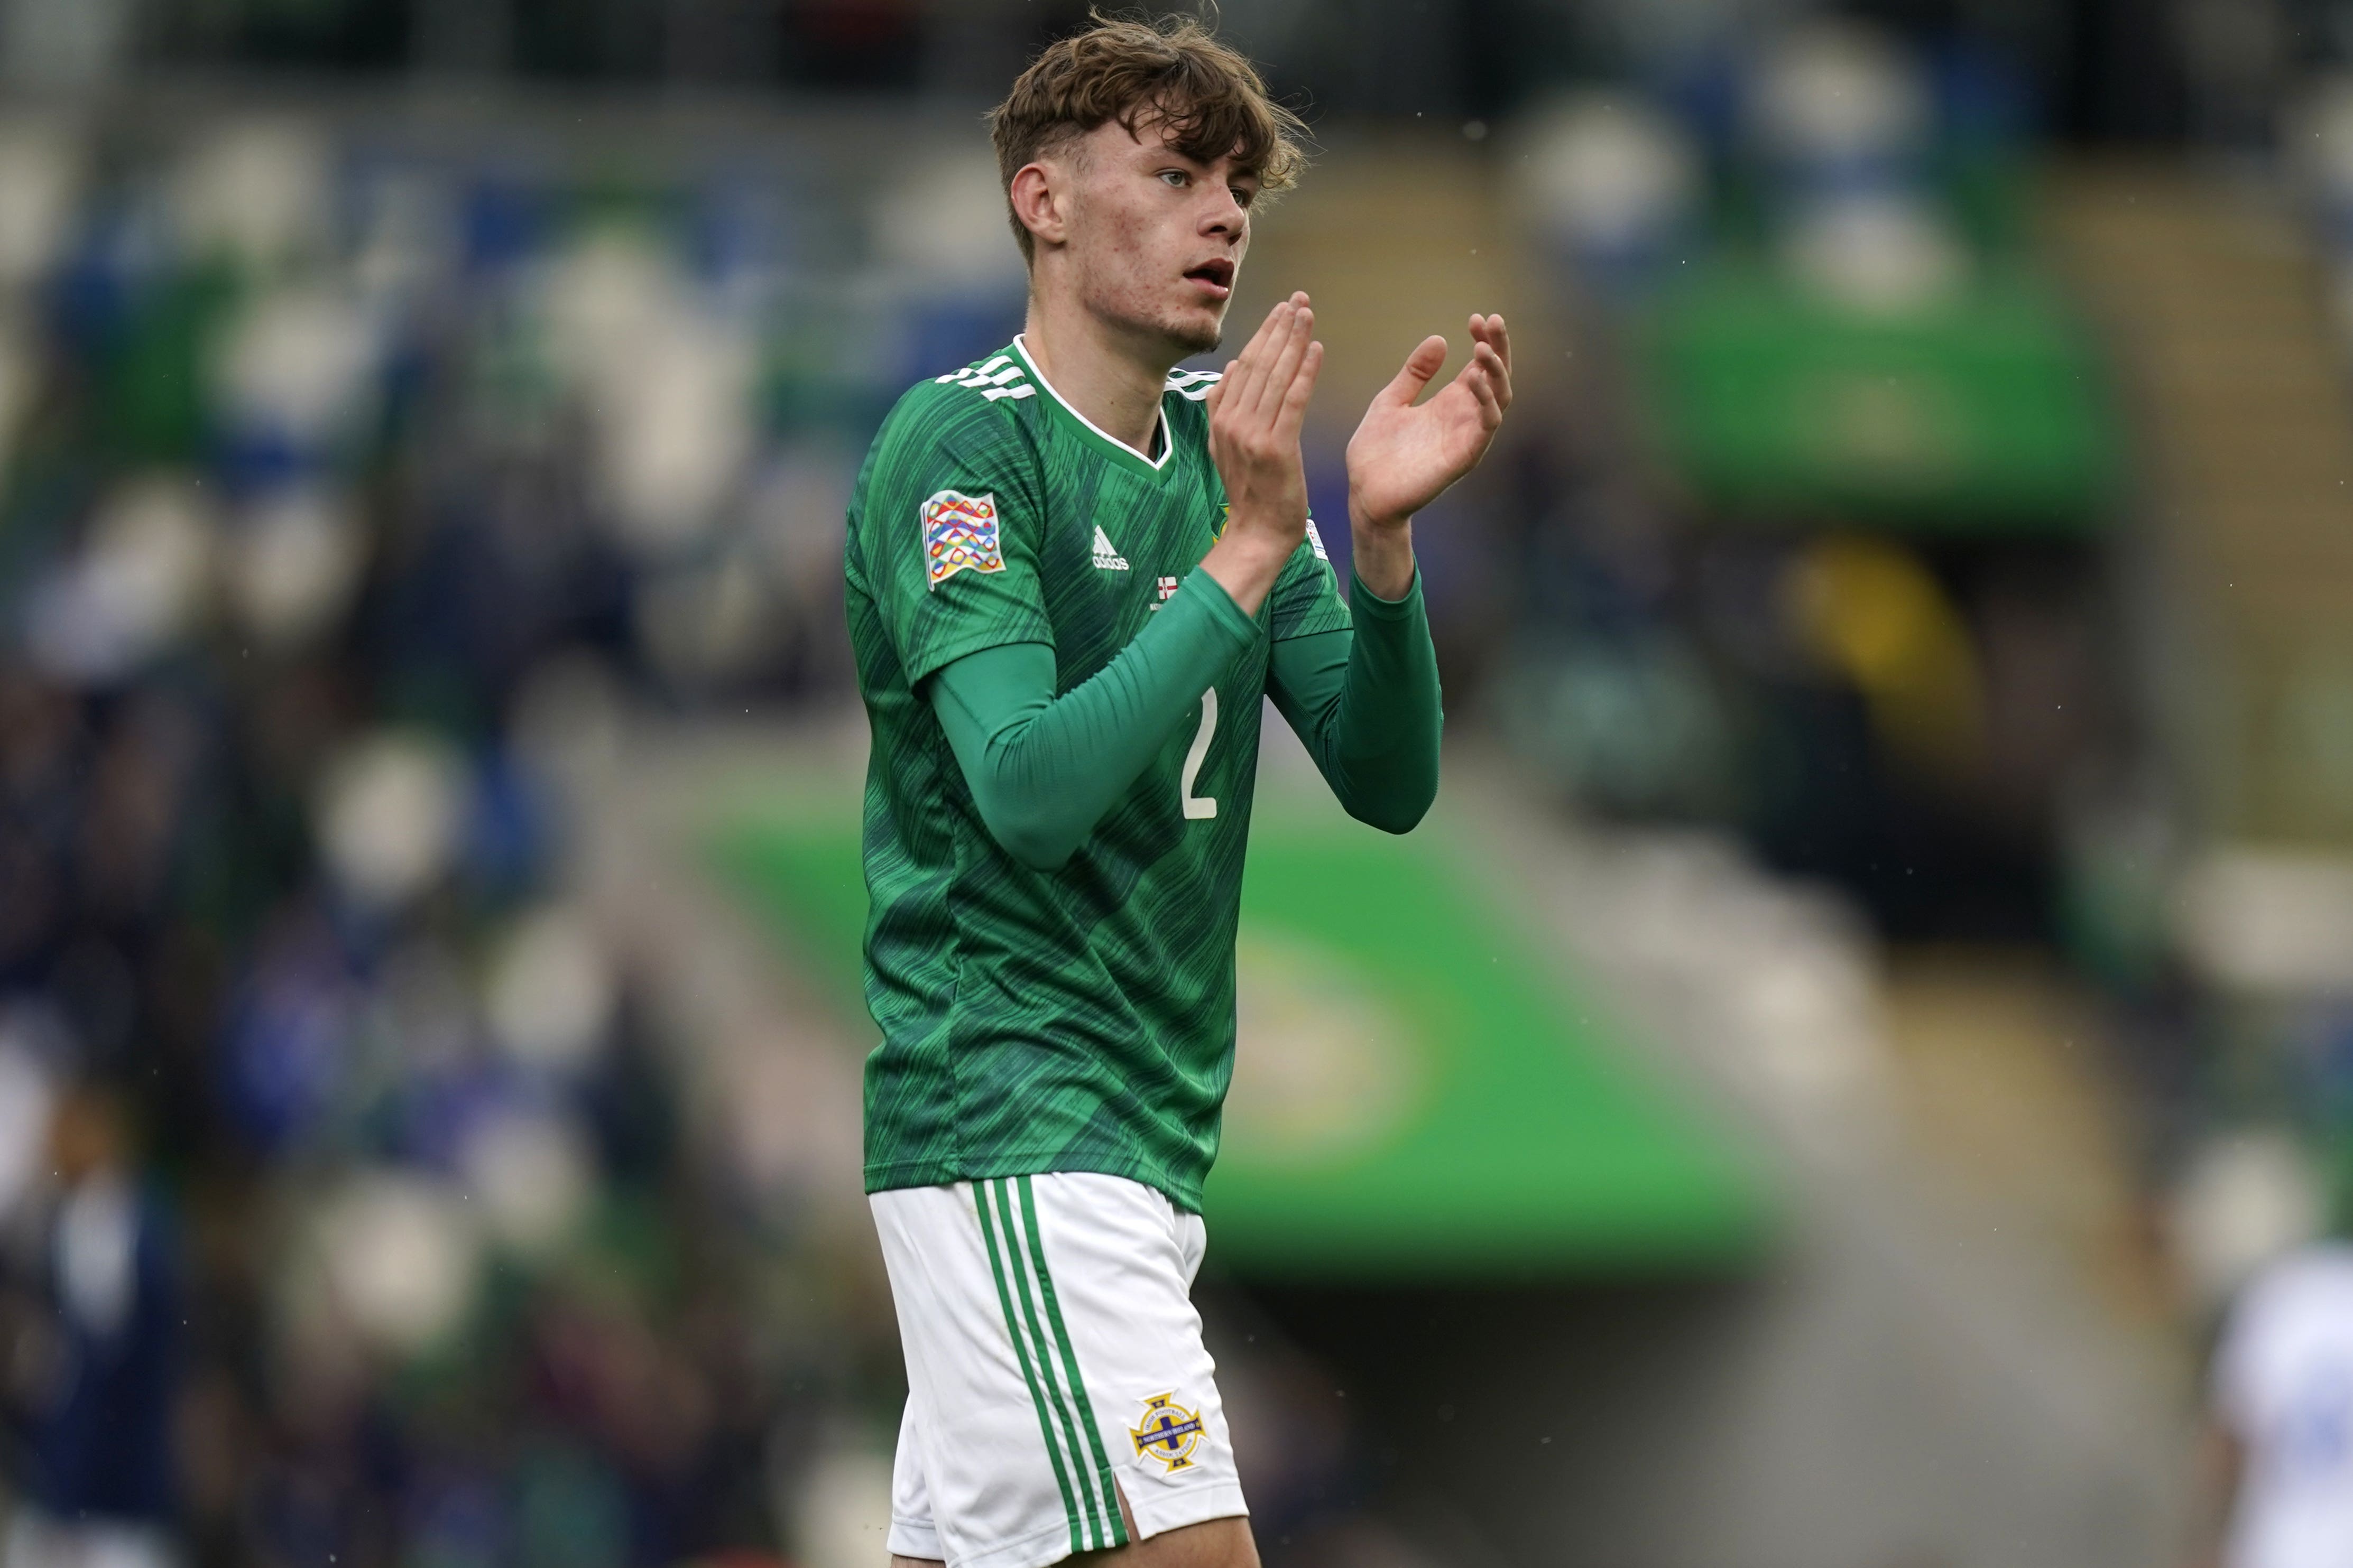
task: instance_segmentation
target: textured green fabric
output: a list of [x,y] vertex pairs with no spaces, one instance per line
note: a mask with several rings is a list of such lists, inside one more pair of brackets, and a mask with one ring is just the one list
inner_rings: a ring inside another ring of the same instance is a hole
[[[1178,594],[1132,644],[1092,679],[1057,698],[1053,649],[1042,644],[1016,643],[967,654],[940,669],[930,681],[931,700],[982,816],[999,844],[1025,865],[1050,870],[1062,863],[1139,771],[1162,735],[1234,649],[1225,628],[1251,626],[1212,580],[1197,570],[1200,591]],[[1358,819],[1393,833],[1408,832],[1425,815],[1437,791],[1441,717],[1437,668],[1416,580],[1405,600],[1380,600],[1358,580],[1351,593],[1361,630],[1337,629],[1284,640],[1273,647],[1268,693],[1306,746],[1345,809]]]
[[1345,810],[1360,821],[1392,833],[1405,833],[1419,823],[1437,795],[1442,718],[1439,675],[1417,572],[1404,599],[1382,600],[1356,578],[1349,595],[1355,630],[1304,637],[1276,645],[1269,696],[1311,754]]
[[[1346,626],[1350,618],[1319,545],[1303,542],[1254,619],[1261,631],[1175,723],[1070,858],[1051,872],[1023,866],[990,835],[920,682],[958,656],[1014,642],[1053,647],[1058,694],[1082,685],[1134,640],[1206,553],[1224,516],[1223,490],[1206,450],[1205,374],[1172,375],[1153,462],[1090,426],[1041,381],[1017,342],[1005,352],[909,392],[888,416],[869,454],[850,504],[846,564],[849,625],[872,733],[862,836],[870,908],[864,940],[866,999],[883,1037],[866,1068],[866,1183],[869,1190],[1057,1171],[1092,1171],[1136,1179],[1198,1211],[1232,1062],[1234,939],[1271,643]],[[988,521],[958,537],[944,574],[926,521],[944,505]]]
[[1258,628],[1207,572],[1196,568],[1180,593],[1162,605],[1141,634],[1093,677],[1057,697],[1055,649],[1043,644],[1017,643],[970,652],[940,669],[928,682],[931,705],[954,749],[980,815],[998,843],[1026,867],[1050,871],[1061,866],[1187,715],[1197,713],[1200,695],[1258,636]]

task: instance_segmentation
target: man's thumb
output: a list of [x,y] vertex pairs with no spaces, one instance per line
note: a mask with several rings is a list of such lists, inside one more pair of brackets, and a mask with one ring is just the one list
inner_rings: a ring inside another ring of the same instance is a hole
[[1409,353],[1399,372],[1378,395],[1376,401],[1406,405],[1411,405],[1445,363],[1448,346],[1445,337],[1434,334],[1427,338]]

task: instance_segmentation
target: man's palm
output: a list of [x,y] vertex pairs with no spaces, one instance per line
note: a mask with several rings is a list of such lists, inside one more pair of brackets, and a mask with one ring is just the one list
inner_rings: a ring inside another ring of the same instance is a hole
[[1424,508],[1478,463],[1491,445],[1511,397],[1508,342],[1501,317],[1472,317],[1473,357],[1459,374],[1425,403],[1414,401],[1444,363],[1447,347],[1443,337],[1430,336],[1412,352],[1396,378],[1375,397],[1346,450],[1352,511],[1375,523],[1398,523]]

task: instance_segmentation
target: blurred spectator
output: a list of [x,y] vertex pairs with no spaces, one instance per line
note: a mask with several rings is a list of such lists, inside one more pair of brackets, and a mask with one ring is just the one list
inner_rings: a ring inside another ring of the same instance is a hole
[[2353,1560],[2353,1182],[2340,1180],[2334,1234],[2277,1258],[2245,1287],[2228,1316],[2213,1361],[2210,1454],[2220,1545],[2208,1561],[2222,1568],[2338,1568]]
[[55,1108],[47,1137],[55,1182],[35,1279],[38,1310],[21,1325],[10,1362],[22,1407],[28,1460],[25,1499],[7,1524],[7,1568],[166,1568],[181,1560],[171,1532],[175,1521],[174,1433],[185,1314],[174,1228],[144,1173],[126,1107],[114,1090],[94,1080],[69,1087]]

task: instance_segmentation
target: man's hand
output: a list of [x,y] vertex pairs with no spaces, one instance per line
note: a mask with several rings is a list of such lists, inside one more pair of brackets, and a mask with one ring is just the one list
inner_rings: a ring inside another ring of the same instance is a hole
[[1512,400],[1509,342],[1503,317],[1472,315],[1468,321],[1474,346],[1472,359],[1451,382],[1419,407],[1414,402],[1445,362],[1448,345],[1443,336],[1430,336],[1410,353],[1398,375],[1374,399],[1346,450],[1356,571],[1369,588],[1385,598],[1401,597],[1412,584],[1409,520],[1475,466],[1488,449]]
[[1308,503],[1299,435],[1321,363],[1324,347],[1313,340],[1313,314],[1305,293],[1296,293],[1277,306],[1208,395],[1208,447],[1229,501],[1227,525],[1203,564],[1246,614],[1254,615],[1304,533]]

